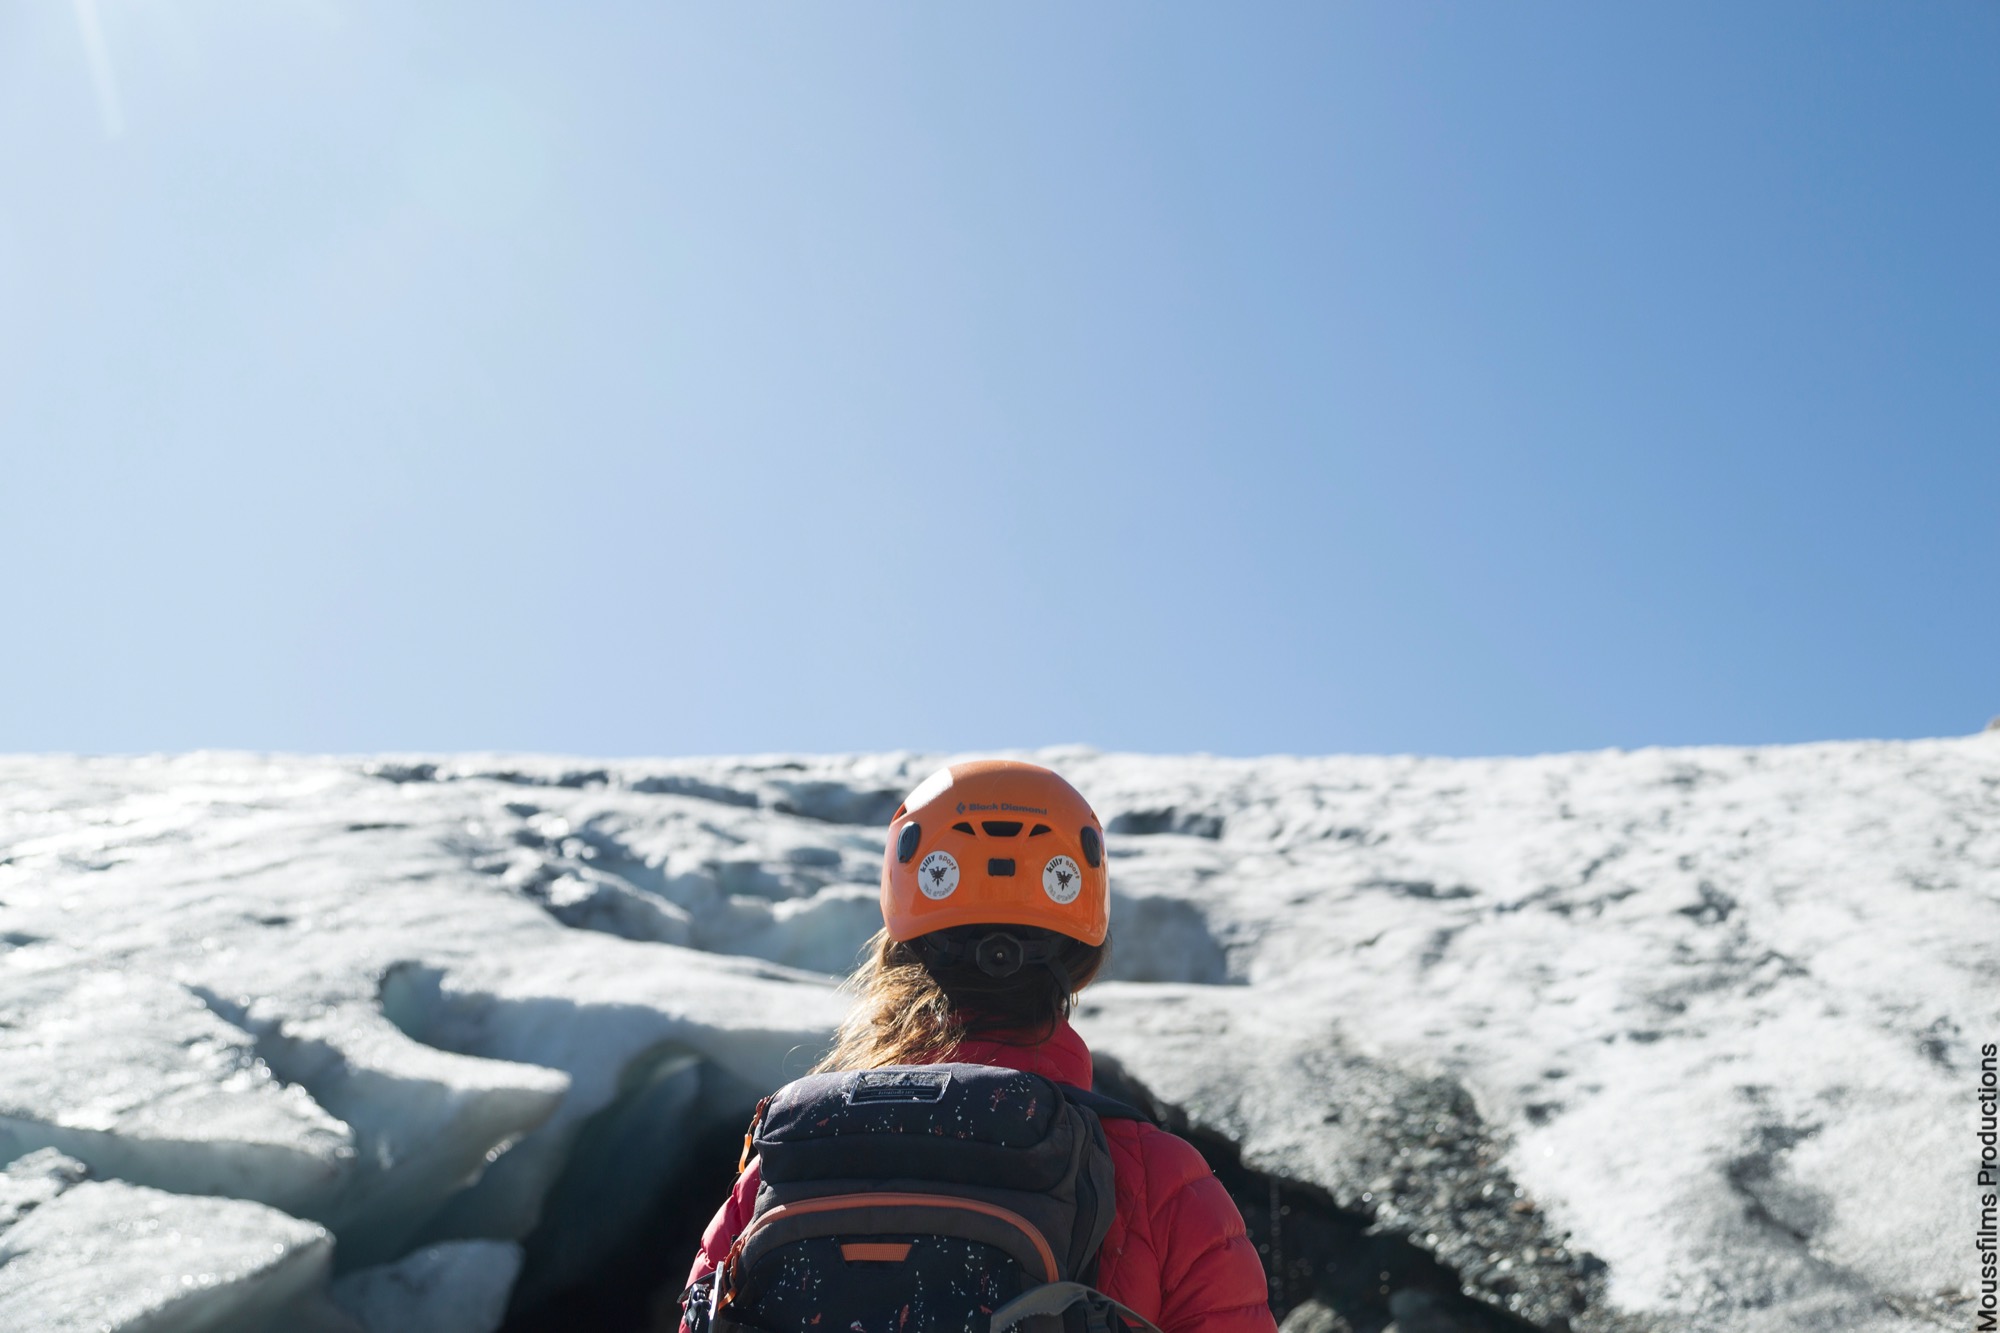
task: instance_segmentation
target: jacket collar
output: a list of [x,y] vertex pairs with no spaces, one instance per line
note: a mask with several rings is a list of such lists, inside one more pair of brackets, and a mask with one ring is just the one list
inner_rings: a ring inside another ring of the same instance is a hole
[[995,1037],[978,1037],[964,1041],[951,1057],[952,1061],[993,1065],[1041,1075],[1059,1083],[1089,1089],[1093,1081],[1093,1060],[1087,1045],[1066,1019],[1058,1019],[1055,1029],[1046,1040],[1030,1044],[1009,1042]]

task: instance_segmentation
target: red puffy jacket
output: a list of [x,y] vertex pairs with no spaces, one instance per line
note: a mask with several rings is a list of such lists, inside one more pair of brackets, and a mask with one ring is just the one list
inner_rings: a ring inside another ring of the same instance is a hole
[[[1103,1123],[1115,1168],[1115,1215],[1101,1250],[1097,1288],[1171,1333],[1275,1333],[1264,1270],[1237,1208],[1197,1151],[1185,1141],[1147,1122],[1107,1118]],[[1061,1023],[1048,1041],[1028,1047],[974,1039],[952,1055],[953,1061],[997,1065],[1039,1074],[1072,1086],[1091,1087],[1093,1066],[1089,1049],[1066,1021]],[[689,1277],[692,1283],[719,1265],[751,1216],[760,1173],[753,1161],[709,1225]]]

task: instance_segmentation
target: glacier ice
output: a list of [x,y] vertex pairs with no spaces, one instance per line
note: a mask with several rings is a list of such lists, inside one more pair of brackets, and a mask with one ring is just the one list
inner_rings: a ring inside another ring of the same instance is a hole
[[0,1143],[15,1153],[53,1147],[88,1162],[103,1175],[183,1193],[226,1194],[304,1213],[337,1189],[355,1166],[352,1131],[301,1089],[282,1083],[257,1057],[248,1034],[221,1018],[188,989],[146,972],[76,967],[47,949],[15,948],[6,993],[8,1027],[0,1031]]
[[390,1264],[363,1269],[337,1279],[331,1286],[331,1302],[354,1319],[366,1333],[495,1333],[504,1318],[510,1292],[522,1261],[519,1245],[498,1241],[461,1241],[423,1247]]
[[253,1333],[313,1299],[326,1282],[333,1241],[324,1229],[260,1204],[235,1199],[195,1197],[112,1181],[87,1180],[83,1165],[45,1147],[10,1163],[0,1187],[0,1328],[62,1333],[131,1328],[156,1333]]
[[[1373,758],[1223,760],[1047,751],[1113,828],[1114,962],[1078,1020],[1109,1066],[1261,1171],[1448,1263],[1473,1296],[1549,1328],[1762,1330],[1821,1323],[1872,1331],[1924,1328],[1962,1308],[1971,1269],[1951,1257],[1969,1230],[1953,1116],[1978,1044],[2000,1028],[2000,734],[1954,740],[1452,760]],[[134,759],[0,758],[0,1163],[0,1327],[291,1327],[350,1333],[441,1304],[484,1321],[503,1298],[524,1311],[584,1282],[663,1197],[677,1197],[761,1092],[810,1065],[843,1009],[833,982],[874,928],[880,822],[938,760],[916,755],[603,762],[512,756],[399,756],[358,760],[207,754]]]

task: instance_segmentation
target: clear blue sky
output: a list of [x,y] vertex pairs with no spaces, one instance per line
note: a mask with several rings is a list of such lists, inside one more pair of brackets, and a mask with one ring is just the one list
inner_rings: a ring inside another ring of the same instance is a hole
[[2000,711],[2000,15],[1992,1],[1722,4],[477,4],[443,0],[0,0],[0,750],[518,748],[613,754],[1088,744],[1155,751],[1479,753],[1967,733]]

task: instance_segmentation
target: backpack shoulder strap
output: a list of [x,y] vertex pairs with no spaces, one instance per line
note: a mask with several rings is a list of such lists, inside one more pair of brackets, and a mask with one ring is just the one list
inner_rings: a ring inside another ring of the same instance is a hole
[[1054,1282],[1031,1288],[993,1313],[990,1324],[991,1333],[1001,1333],[1029,1319],[1039,1316],[1058,1315],[1078,1304],[1085,1306],[1085,1327],[1095,1333],[1160,1333],[1158,1327],[1137,1312],[1090,1287],[1077,1282]]

